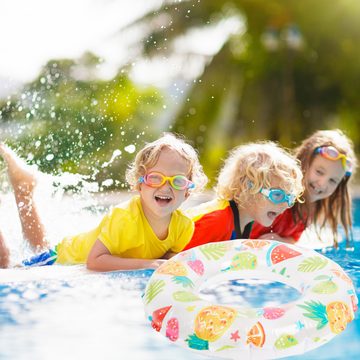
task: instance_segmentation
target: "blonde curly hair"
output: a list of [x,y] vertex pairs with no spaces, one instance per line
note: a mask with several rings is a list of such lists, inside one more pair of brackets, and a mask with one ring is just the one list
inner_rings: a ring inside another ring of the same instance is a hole
[[244,144],[237,147],[231,151],[223,166],[218,177],[216,191],[219,197],[228,200],[234,200],[238,206],[242,206],[263,188],[270,188],[273,179],[279,180],[279,186],[285,191],[294,194],[298,201],[302,201],[301,196],[304,190],[302,183],[303,176],[300,167],[300,162],[275,143],[269,141]]
[[139,190],[140,186],[138,179],[157,163],[160,154],[163,149],[169,149],[176,152],[188,162],[188,173],[185,175],[195,184],[195,188],[190,190],[198,192],[202,190],[206,185],[208,180],[199,161],[198,155],[195,149],[178,136],[171,133],[164,133],[162,137],[152,142],[147,144],[139,151],[134,160],[129,166],[126,172],[126,180],[133,190]]

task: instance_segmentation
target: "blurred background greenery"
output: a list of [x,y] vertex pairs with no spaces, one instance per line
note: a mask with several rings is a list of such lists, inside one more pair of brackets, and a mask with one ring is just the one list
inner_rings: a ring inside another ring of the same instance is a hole
[[[4,139],[31,163],[37,164],[42,171],[58,174],[65,171],[87,175],[100,184],[108,184],[109,189],[124,187],[124,170],[139,147],[157,137],[164,131],[172,131],[184,135],[198,150],[207,175],[213,180],[228,149],[244,142],[266,139],[278,141],[285,147],[292,148],[316,129],[340,128],[353,139],[358,154],[360,142],[360,61],[360,25],[360,2],[356,0],[286,0],[231,0],[226,2],[211,0],[195,1],[157,1],[152,9],[118,31],[123,34],[133,29],[142,29],[142,36],[136,40],[141,51],[121,66],[111,79],[100,78],[97,71],[105,60],[90,51],[75,59],[50,59],[34,80],[25,84],[16,92],[0,100],[0,130]],[[171,83],[164,87],[155,83],[145,85],[133,78],[134,63],[144,61],[149,64],[162,59],[161,71],[170,73]],[[171,74],[175,56],[178,64],[175,73]]]

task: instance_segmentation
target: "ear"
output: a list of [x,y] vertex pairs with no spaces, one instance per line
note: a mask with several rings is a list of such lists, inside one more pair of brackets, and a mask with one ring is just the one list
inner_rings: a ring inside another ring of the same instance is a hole
[[132,190],[134,191],[138,191],[136,192],[141,193],[142,187],[143,184],[141,183],[137,184],[136,183],[136,187],[135,185]]
[[185,199],[187,199],[190,195],[190,194],[189,190],[186,190],[185,195]]

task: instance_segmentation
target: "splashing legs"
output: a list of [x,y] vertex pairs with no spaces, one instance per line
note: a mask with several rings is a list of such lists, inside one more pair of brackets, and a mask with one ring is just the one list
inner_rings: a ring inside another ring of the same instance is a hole
[[9,265],[10,257],[10,253],[8,248],[6,245],[5,240],[1,232],[0,233],[0,268],[7,268]]
[[46,240],[45,230],[34,201],[34,189],[36,185],[36,177],[34,171],[28,166],[10,149],[3,144],[0,144],[0,154],[6,162],[9,179],[14,191],[14,194],[24,236],[29,242],[31,246],[37,249],[47,248],[48,244]]

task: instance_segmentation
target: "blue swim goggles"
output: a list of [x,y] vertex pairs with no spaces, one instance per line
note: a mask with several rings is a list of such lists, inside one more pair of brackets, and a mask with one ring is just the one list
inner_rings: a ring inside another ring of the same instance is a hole
[[287,202],[288,206],[291,207],[295,204],[296,196],[292,194],[287,194],[284,190],[276,188],[267,189],[265,188],[261,188],[259,192],[272,202],[275,204],[279,204],[282,203]]

